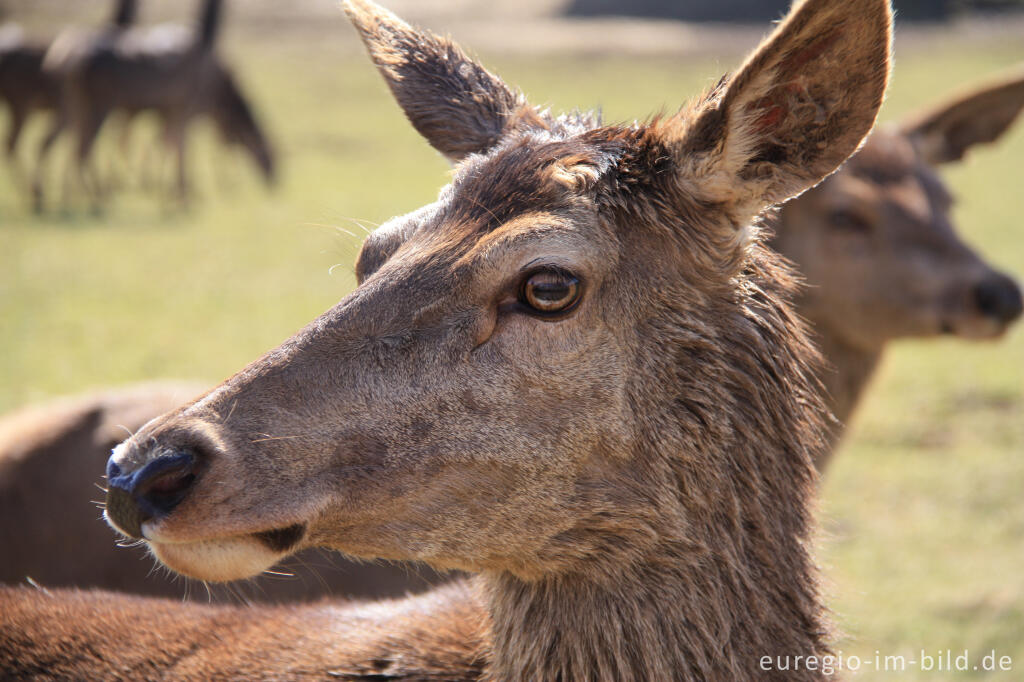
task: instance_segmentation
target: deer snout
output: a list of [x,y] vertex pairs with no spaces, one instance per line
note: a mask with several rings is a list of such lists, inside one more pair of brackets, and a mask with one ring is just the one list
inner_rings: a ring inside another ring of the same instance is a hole
[[106,506],[107,519],[122,532],[134,538],[143,539],[141,525],[149,520],[167,515],[185,498],[197,478],[198,468],[198,459],[191,451],[183,450],[160,455],[131,470],[122,468],[113,455],[108,461],[107,468],[108,488]]
[[976,306],[981,314],[1004,324],[1009,324],[1021,316],[1024,305],[1020,288],[1012,279],[1004,275],[996,275],[976,285],[974,289],[974,298]]

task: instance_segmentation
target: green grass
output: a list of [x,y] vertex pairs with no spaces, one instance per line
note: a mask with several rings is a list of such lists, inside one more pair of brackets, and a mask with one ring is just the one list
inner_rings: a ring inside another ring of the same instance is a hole
[[[351,267],[362,231],[356,221],[370,225],[428,202],[445,181],[448,166],[410,129],[367,60],[340,46],[294,39],[252,46],[239,42],[232,53],[244,59],[243,75],[281,152],[282,183],[267,194],[243,160],[225,157],[208,130],[196,135],[192,165],[200,196],[189,211],[173,211],[138,190],[122,194],[101,217],[83,211],[34,217],[14,183],[0,182],[0,410],[90,387],[163,377],[218,381],[275,346],[344,295],[353,285]],[[824,486],[821,516],[825,530],[820,553],[838,623],[845,633],[839,649],[862,656],[967,648],[979,656],[992,648],[1024,667],[1024,334],[1020,329],[998,344],[970,344],[949,340],[899,344],[889,354]],[[534,99],[560,109],[601,105],[609,120],[628,119],[675,107],[689,94],[713,82],[723,67],[712,60],[682,63],[678,59],[550,59],[501,57],[489,62]],[[977,152],[946,175],[961,200],[955,213],[964,235],[1002,269],[1024,274],[1024,195],[1020,179],[1024,147],[1024,124],[997,147]],[[952,45],[900,57],[884,118],[893,118],[1024,58],[1024,45]],[[945,674],[875,674],[866,669],[862,679],[951,679]],[[1019,679],[1020,672],[993,679]]]

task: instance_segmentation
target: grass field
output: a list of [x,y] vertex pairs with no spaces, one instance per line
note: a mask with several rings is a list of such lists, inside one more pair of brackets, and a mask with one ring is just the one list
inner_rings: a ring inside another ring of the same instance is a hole
[[[354,285],[351,267],[363,229],[432,200],[449,169],[406,123],[368,62],[347,47],[295,37],[259,43],[236,37],[229,47],[280,151],[283,181],[268,194],[244,160],[222,152],[208,129],[196,134],[192,159],[198,197],[189,210],[172,209],[139,190],[126,191],[100,216],[78,209],[34,217],[14,181],[0,180],[0,410],[92,387],[163,377],[219,381],[277,344],[336,301]],[[900,343],[889,355],[823,487],[821,556],[837,621],[845,633],[838,649],[864,657],[969,649],[976,662],[990,650],[1012,657],[1015,671],[991,679],[1020,680],[1024,670],[1024,330],[1019,329],[997,344],[971,344],[950,340]],[[600,58],[485,58],[487,62],[532,98],[561,109],[602,105],[608,120],[629,119],[678,105],[689,94],[713,81],[730,62]],[[946,175],[960,200],[955,213],[964,235],[1002,269],[1024,276],[1024,124],[997,147],[979,151]],[[899,58],[884,118],[890,119],[1024,59],[1024,41],[920,46]],[[975,679],[984,673],[877,672],[864,664],[861,679]]]

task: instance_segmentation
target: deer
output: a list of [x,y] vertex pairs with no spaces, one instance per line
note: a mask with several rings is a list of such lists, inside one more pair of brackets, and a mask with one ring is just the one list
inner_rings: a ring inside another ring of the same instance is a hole
[[71,35],[67,41],[58,39],[47,53],[43,68],[59,77],[62,87],[61,112],[41,143],[34,187],[37,202],[41,202],[44,161],[52,145],[65,129],[71,126],[76,136],[75,164],[79,182],[94,201],[102,201],[104,192],[90,169],[90,155],[102,125],[110,113],[117,110],[130,118],[143,111],[155,112],[162,122],[164,143],[173,151],[176,163],[176,190],[178,199],[184,201],[188,194],[186,162],[186,139],[189,128],[199,116],[210,116],[226,144],[243,148],[250,154],[268,185],[275,179],[275,157],[271,146],[235,76],[214,49],[221,22],[222,0],[204,0],[195,32],[184,32],[163,26],[125,32],[116,40],[81,48]]
[[[42,68],[48,44],[37,41],[26,40],[16,26],[10,25],[0,31],[0,98],[7,103],[10,114],[10,123],[5,141],[5,152],[9,163],[14,164],[18,144],[26,121],[35,112],[55,112],[60,106],[60,84],[55,75],[47,72]],[[137,0],[117,0],[110,20],[107,26],[99,30],[74,29],[77,40],[83,44],[105,39],[113,33],[124,29],[134,23],[137,13]]]
[[13,25],[5,25],[0,33],[0,98],[7,104],[10,120],[4,144],[6,158],[9,165],[15,166],[17,147],[26,121],[34,111],[51,111],[56,108],[59,95],[57,83],[44,75],[41,68],[46,46],[26,40],[19,28]]
[[999,339],[1022,314],[1022,294],[1015,280],[991,266],[957,235],[952,215],[953,196],[938,174],[938,166],[960,160],[976,145],[994,142],[1009,129],[1024,107],[1024,68],[971,88],[870,134],[862,149],[825,181],[780,208],[769,224],[773,232],[768,243],[793,262],[808,284],[797,292],[796,308],[810,323],[827,362],[818,376],[827,390],[827,403],[836,420],[829,429],[832,447],[824,449],[816,466],[824,472],[888,344],[903,338],[928,338],[950,334],[967,339]]
[[[1006,132],[1024,104],[1024,74],[1013,73],[972,87],[869,136],[861,149],[822,183],[781,206],[770,222],[769,244],[791,260],[810,286],[800,289],[794,303],[826,350],[818,378],[827,388],[826,405],[838,419],[831,423],[832,444],[815,463],[823,474],[870,375],[886,344],[903,337],[927,338],[947,330],[967,339],[997,337],[1021,314],[1017,285],[979,257],[954,231],[947,189],[937,174],[937,165],[960,159],[972,146],[993,141]],[[173,384],[150,384],[89,394],[71,401],[81,418],[66,419],[67,400],[18,412],[0,420],[0,459],[45,471],[95,471],[96,476],[61,476],[62,488],[40,496],[36,479],[13,468],[7,476],[7,494],[0,489],[0,506],[9,498],[10,513],[0,513],[0,545],[11,548],[0,568],[0,581],[16,583],[28,576],[47,586],[93,586],[155,596],[180,596],[186,587],[150,576],[147,563],[126,561],[123,548],[115,547],[105,529],[84,513],[117,434],[115,423],[133,431],[201,391],[197,385],[185,393]],[[300,558],[292,581],[264,581],[250,595],[255,599],[273,601],[326,594],[380,598],[422,591],[429,582],[448,578],[386,565],[372,566],[336,557],[333,569],[309,576],[302,563],[318,564],[314,557]],[[846,328],[859,335],[870,329],[877,339],[865,351],[847,352]],[[62,509],[59,523],[49,518],[46,529],[27,524],[22,518],[45,519],[42,510]],[[898,300],[887,292],[906,291],[926,283],[929,296]],[[919,154],[918,148],[955,149],[939,156]],[[89,551],[63,538],[91,538]],[[912,207],[914,196],[929,207],[924,217]],[[53,526],[59,526],[60,538],[51,538]],[[87,554],[89,563],[73,560]],[[907,194],[906,183],[919,191]]]
[[829,657],[828,629],[809,548],[817,450],[824,446],[822,402],[813,376],[818,354],[788,301],[796,284],[792,271],[763,242],[762,211],[818,183],[853,153],[873,126],[888,83],[892,13],[886,0],[800,0],[739,69],[673,115],[614,126],[584,114],[557,117],[536,107],[448,40],[415,28],[367,0],[349,0],[343,5],[412,126],[457,166],[435,202],[383,225],[364,244],[356,261],[357,288],[296,335],[194,402],[150,422],[117,448],[108,462],[105,519],[123,535],[144,541],[165,567],[201,580],[226,581],[253,576],[299,550],[319,545],[359,557],[419,561],[474,573],[472,580],[394,602],[267,608],[206,607],[99,592],[0,590],[0,666],[11,675],[286,678],[498,680],[825,679],[820,665],[783,673],[763,669],[766,654]]

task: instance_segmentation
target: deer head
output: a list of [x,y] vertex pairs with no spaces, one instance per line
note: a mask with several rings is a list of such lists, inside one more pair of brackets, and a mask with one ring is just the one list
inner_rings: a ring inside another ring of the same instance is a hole
[[210,88],[209,107],[211,116],[216,125],[225,144],[240,147],[250,155],[260,170],[263,178],[268,186],[274,184],[277,176],[275,154],[271,145],[258,122],[249,101],[244,95],[230,69],[221,64],[214,64],[210,81],[206,86]]
[[[458,165],[434,203],[385,224],[368,238],[357,260],[358,288],[286,342],[199,400],[151,423],[116,449],[109,463],[106,517],[115,530],[144,540],[171,569],[206,580],[229,580],[257,574],[300,547],[329,546],[356,556],[423,560],[439,568],[495,571],[525,579],[591,568],[614,576],[667,533],[684,534],[714,517],[706,508],[719,502],[702,484],[734,486],[734,476],[777,479],[766,496],[777,513],[793,521],[789,532],[800,537],[805,519],[801,492],[811,478],[810,451],[818,446],[814,405],[806,365],[813,354],[782,299],[790,280],[750,225],[766,206],[788,199],[830,174],[870,131],[888,81],[889,4],[883,0],[803,1],[735,74],[676,113],[647,123],[606,126],[586,115],[556,118],[532,106],[451,42],[405,24],[393,14],[362,0],[344,5],[404,112],[429,142]],[[774,533],[789,522],[757,521],[758,532]]]
[[993,269],[958,237],[953,225],[951,195],[937,174],[937,165],[960,160],[971,146],[998,140],[1024,107],[1024,70],[1008,77],[975,89],[890,128],[874,131],[861,150],[829,179],[781,209],[774,246],[796,263],[810,285],[802,293],[801,311],[820,329],[859,349],[874,351],[892,339],[951,333],[967,338],[989,338],[1001,335],[1022,313],[1021,292],[1012,278]]

